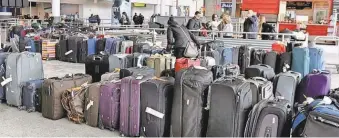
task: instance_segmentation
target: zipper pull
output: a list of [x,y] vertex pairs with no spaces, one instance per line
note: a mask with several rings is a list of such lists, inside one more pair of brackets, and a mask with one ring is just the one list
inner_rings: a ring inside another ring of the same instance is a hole
[[237,93],[236,102],[239,103],[240,99],[240,95],[241,94]]

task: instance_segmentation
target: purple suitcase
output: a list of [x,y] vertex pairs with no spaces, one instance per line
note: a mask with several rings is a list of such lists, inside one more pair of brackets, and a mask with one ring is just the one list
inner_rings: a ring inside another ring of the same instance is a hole
[[140,132],[140,84],[152,78],[154,76],[148,75],[146,76],[130,76],[122,79],[121,82],[121,93],[120,102],[121,100],[120,107],[120,133],[124,136],[131,136],[131,137],[135,136],[139,136]]
[[315,98],[319,96],[325,96],[329,94],[331,87],[331,75],[329,71],[315,71],[307,75],[302,79],[301,83],[300,88],[297,95],[297,102],[300,103],[304,102],[306,100],[304,96],[309,97]]
[[99,112],[99,120],[98,125],[99,123],[99,128],[103,129],[106,128],[113,131],[114,130],[118,130],[119,128],[119,121],[120,95],[120,89],[121,83],[119,82],[108,82],[106,83],[101,85],[100,90]]

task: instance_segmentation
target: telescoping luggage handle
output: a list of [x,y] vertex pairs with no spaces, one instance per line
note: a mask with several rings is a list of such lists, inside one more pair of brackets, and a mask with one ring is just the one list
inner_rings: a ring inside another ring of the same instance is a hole
[[331,73],[327,70],[317,70],[315,69],[311,72],[314,74],[329,74]]

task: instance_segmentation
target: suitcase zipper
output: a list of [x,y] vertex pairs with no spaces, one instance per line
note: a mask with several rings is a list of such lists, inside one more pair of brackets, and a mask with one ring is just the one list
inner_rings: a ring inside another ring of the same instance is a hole
[[240,107],[239,106],[240,98],[240,94],[238,91],[236,94],[236,104],[235,102],[236,106],[235,119],[233,124],[236,124],[237,124],[237,125],[235,125],[235,127],[233,131],[233,136],[238,136],[237,132],[238,133],[238,123],[237,123],[239,119],[238,114],[239,116],[238,111]]
[[314,117],[314,120],[327,124],[335,127],[339,128],[339,123],[334,122],[323,118],[318,116],[319,117]]

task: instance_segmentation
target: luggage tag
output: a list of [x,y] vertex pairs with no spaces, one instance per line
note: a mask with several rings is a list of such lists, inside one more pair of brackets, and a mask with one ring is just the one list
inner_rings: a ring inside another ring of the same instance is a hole
[[142,76],[138,76],[137,75],[136,80],[140,80],[144,77]]
[[5,79],[3,76],[2,79],[5,80],[1,82],[1,85],[4,86],[12,81],[11,75],[10,78]]
[[163,119],[164,115],[164,114],[157,111],[151,108],[147,107],[145,112],[155,116],[161,119]]
[[88,86],[88,82],[85,82],[85,83],[80,86],[82,87],[87,87]]
[[25,49],[31,49],[33,47],[29,46],[25,46]]
[[64,54],[67,55],[68,55],[72,53],[73,51],[74,50],[69,50],[69,51]]
[[90,102],[87,104],[86,109],[87,111],[92,105],[93,107],[94,103],[91,99]]

